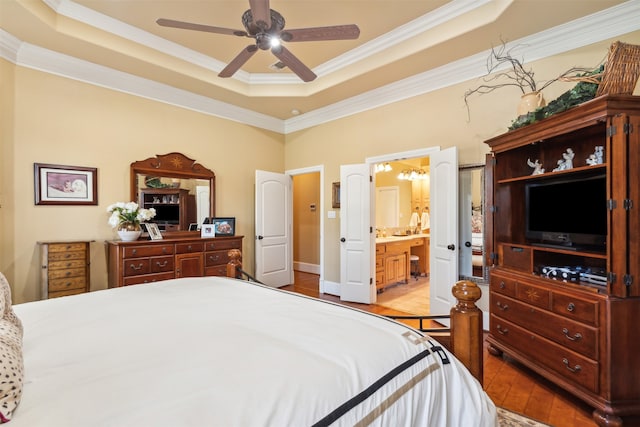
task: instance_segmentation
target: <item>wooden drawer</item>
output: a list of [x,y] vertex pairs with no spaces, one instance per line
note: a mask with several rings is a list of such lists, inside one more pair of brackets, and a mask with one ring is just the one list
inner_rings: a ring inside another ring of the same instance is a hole
[[410,247],[408,241],[401,241],[397,242],[393,242],[387,243],[385,244],[386,248],[386,250],[385,248],[386,253],[395,253],[397,254],[405,252],[409,252]]
[[123,282],[124,286],[139,284],[150,283],[159,281],[168,280],[175,278],[174,271],[162,273],[141,275],[137,276],[129,277],[124,278]]
[[424,245],[425,241],[424,238],[416,238],[410,240],[410,246],[413,247],[420,246]]
[[86,265],[86,261],[84,256],[80,259],[73,259],[62,261],[56,261],[48,263],[48,267],[49,271],[54,270],[66,269],[77,268],[84,268]]
[[76,268],[57,270],[52,270],[48,272],[48,277],[50,281],[54,279],[66,278],[77,277],[81,277],[84,279],[86,272],[86,267],[83,265],[82,267]]
[[123,260],[123,272],[124,276],[131,276],[142,275],[150,273],[150,258],[137,258],[135,259],[129,259]]
[[495,274],[491,274],[490,279],[490,291],[495,292],[514,297],[516,296],[516,285],[517,281],[514,279]]
[[377,256],[376,259],[376,270],[379,270],[384,268],[384,257]]
[[376,255],[383,254],[386,252],[386,245],[384,244],[376,244]]
[[598,392],[598,363],[534,333],[529,332],[506,320],[491,314],[491,334],[504,344],[516,350],[557,373],[568,380],[596,393]]
[[177,254],[186,253],[188,253],[203,252],[204,248],[204,244],[201,242],[187,242],[189,243],[185,243],[175,244],[176,248],[175,250]]
[[547,289],[525,283],[518,282],[516,288],[516,298],[529,304],[549,310],[551,309],[551,291]]
[[205,243],[205,250],[210,251],[226,249],[241,249],[241,239],[213,239]]
[[54,253],[49,252],[48,257],[48,262],[62,261],[79,259],[84,260],[86,257],[86,253],[83,251],[76,251],[72,252],[52,252]]
[[163,245],[158,245],[136,246],[124,247],[123,258],[133,258],[164,255],[174,254],[174,249],[172,244],[165,244]]
[[86,246],[86,243],[80,243],[76,242],[74,243],[53,243],[48,245],[48,250],[49,254],[53,253],[68,252],[74,252],[78,251],[84,254]]
[[225,265],[229,262],[228,250],[221,250],[219,251],[205,252],[205,265],[206,267],[224,264]]
[[541,335],[588,357],[592,359],[597,359],[598,337],[597,329],[552,313],[544,311],[503,295],[491,292],[491,312],[503,319],[508,320],[526,329]]
[[385,279],[384,270],[380,271],[376,271],[376,289],[383,287],[385,283]]
[[220,265],[205,267],[205,271],[204,275],[207,276],[226,276],[226,264],[224,265]]
[[150,263],[150,272],[154,273],[165,272],[174,272],[174,257],[170,255],[171,256],[155,257],[150,257],[149,261]]
[[577,298],[571,295],[555,292],[552,293],[552,311],[566,317],[594,325],[598,325],[598,301],[591,301]]
[[62,278],[54,279],[49,281],[49,292],[57,292],[61,291],[74,290],[78,289],[84,291],[86,286],[86,283],[84,275],[82,276],[67,278]]
[[500,245],[501,257],[500,256],[501,265],[505,267],[527,272],[531,272],[531,248],[513,245],[506,245]]

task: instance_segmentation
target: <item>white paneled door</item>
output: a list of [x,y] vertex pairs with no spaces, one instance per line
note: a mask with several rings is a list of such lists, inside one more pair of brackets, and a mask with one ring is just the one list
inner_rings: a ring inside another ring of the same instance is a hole
[[371,208],[374,187],[371,178],[370,165],[365,164],[341,165],[340,198],[341,219],[340,224],[340,283],[340,300],[370,304],[376,302],[375,279],[375,250],[375,233],[373,233],[374,213]]
[[430,233],[430,313],[435,314],[448,314],[455,302],[451,292],[452,287],[458,279],[458,169],[457,149],[454,147],[431,154],[430,159],[431,228]]
[[255,265],[256,279],[270,286],[279,287],[293,283],[292,250],[292,213],[293,209],[292,198],[292,181],[290,176],[276,173],[257,170],[256,174],[255,217]]

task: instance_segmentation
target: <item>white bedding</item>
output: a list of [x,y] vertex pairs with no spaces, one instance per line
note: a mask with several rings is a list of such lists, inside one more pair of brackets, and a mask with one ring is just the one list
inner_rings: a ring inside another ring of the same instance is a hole
[[[352,409],[336,416],[336,422],[317,425],[438,426],[496,426],[496,408],[464,366],[446,352],[447,365],[432,347],[438,343],[430,340],[419,341],[422,334],[385,318],[271,288],[220,277],[180,279],[95,292],[13,306],[24,326],[25,381],[22,398],[9,427],[194,426],[312,426],[369,387],[370,395]],[[380,380],[395,369],[400,372]],[[414,356],[420,360],[408,364]],[[397,368],[407,362],[406,369]]]

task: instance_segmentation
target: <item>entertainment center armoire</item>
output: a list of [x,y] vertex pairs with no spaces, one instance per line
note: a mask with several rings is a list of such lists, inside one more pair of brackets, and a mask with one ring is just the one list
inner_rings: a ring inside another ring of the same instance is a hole
[[[594,407],[593,419],[601,426],[620,426],[626,417],[640,417],[640,96],[608,95],[485,141],[491,148],[486,167],[487,193],[486,223],[490,264],[490,331],[487,339],[490,353],[499,357],[503,352]],[[584,187],[584,183],[600,182],[589,195],[566,194],[542,202],[533,200],[531,193],[536,186],[568,183]],[[547,231],[531,230],[542,208],[555,213],[546,220]],[[563,169],[559,160],[573,150],[573,168]],[[603,163],[594,162],[595,147],[604,147]],[[534,174],[532,165],[537,160],[546,171]],[[575,224],[561,222],[567,213],[576,217]],[[573,231],[592,239],[572,241]],[[599,229],[603,230],[602,243],[598,242]]]

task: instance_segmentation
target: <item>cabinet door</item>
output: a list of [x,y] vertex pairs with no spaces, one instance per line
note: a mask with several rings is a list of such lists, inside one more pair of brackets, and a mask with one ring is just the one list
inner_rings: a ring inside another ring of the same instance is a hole
[[204,260],[203,253],[188,253],[176,255],[176,278],[187,277],[200,277],[204,275]]

